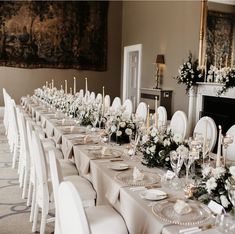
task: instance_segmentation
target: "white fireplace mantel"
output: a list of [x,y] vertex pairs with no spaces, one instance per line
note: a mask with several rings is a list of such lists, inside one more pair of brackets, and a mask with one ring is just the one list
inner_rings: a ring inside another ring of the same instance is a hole
[[[189,101],[188,118],[189,130],[189,134],[191,134],[196,122],[198,121],[200,116],[199,117],[201,110],[202,112],[203,104],[203,96],[211,96],[218,97],[218,91],[223,88],[222,87],[223,85],[219,83],[199,82],[198,81],[197,86],[192,87],[189,92]],[[227,90],[227,92],[221,95],[220,98],[230,98],[235,99],[235,88],[231,88]]]

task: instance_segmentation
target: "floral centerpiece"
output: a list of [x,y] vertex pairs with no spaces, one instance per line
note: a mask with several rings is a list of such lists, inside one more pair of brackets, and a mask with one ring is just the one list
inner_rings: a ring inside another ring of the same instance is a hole
[[235,67],[231,68],[227,68],[229,67],[225,68],[224,69],[224,70],[223,74],[221,74],[219,82],[223,84],[223,85],[222,89],[218,91],[218,94],[219,96],[224,93],[227,92],[228,89],[231,88],[235,87]]
[[159,131],[157,128],[153,127],[150,130],[149,134],[146,135],[142,137],[141,145],[140,145],[139,149],[143,154],[143,164],[149,167],[163,167],[167,169],[171,169],[170,160],[170,152],[179,153],[183,152],[188,151],[188,145],[187,143],[183,141],[182,136],[179,134],[174,134],[168,129],[164,129],[163,131]]
[[186,91],[188,94],[189,89],[199,81],[202,76],[201,71],[199,68],[198,64],[198,60],[193,60],[192,57],[192,53],[190,53],[188,59],[188,61],[184,62],[179,68],[178,73],[180,74],[174,79],[177,79],[177,83],[181,84],[182,83],[186,85]]
[[127,115],[125,113],[123,109],[121,108],[119,111],[115,112],[108,112],[105,117],[106,117],[107,121],[106,122],[106,127],[107,131],[111,134],[111,139],[116,142],[121,144],[124,143],[129,143],[130,136],[134,136],[136,132],[136,125],[134,121]]
[[75,106],[76,110],[75,112],[75,116],[78,120],[80,124],[84,126],[93,125],[93,126],[97,124],[99,117],[101,113],[101,107],[98,103],[94,102],[90,102],[84,103],[84,101],[81,105]]
[[235,166],[231,166],[230,168],[224,167],[220,167],[214,168],[210,166],[205,166],[202,171],[202,175],[203,177],[199,184],[194,192],[193,197],[204,203],[208,204],[211,200],[213,200],[219,204],[223,206],[226,211],[231,211],[231,210],[233,206],[230,200],[229,195],[229,187],[231,183],[235,183]]

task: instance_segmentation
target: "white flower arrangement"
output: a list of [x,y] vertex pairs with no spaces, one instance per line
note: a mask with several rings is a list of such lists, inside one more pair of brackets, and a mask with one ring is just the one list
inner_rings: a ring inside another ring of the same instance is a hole
[[193,61],[192,59],[192,55],[190,52],[188,59],[188,61],[183,63],[184,64],[180,66],[178,70],[178,76],[174,79],[177,79],[177,83],[182,83],[186,85],[186,92],[188,92],[191,87],[196,84],[196,82],[200,81],[201,76],[202,78],[201,72],[198,65],[198,60]]
[[135,135],[136,129],[136,125],[132,119],[127,116],[122,108],[120,110],[116,112],[111,110],[105,116],[107,120],[106,125],[108,126],[107,131],[112,133],[111,139],[116,140],[120,143],[127,143],[129,142],[129,138],[131,135]]
[[188,152],[188,146],[186,142],[184,142],[181,136],[177,134],[173,134],[169,129],[162,130],[160,131],[154,127],[152,127],[147,135],[144,135],[140,143],[139,149],[143,154],[143,164],[149,167],[164,167],[168,169],[171,168],[170,163],[169,157],[170,153],[175,153],[175,154],[184,152],[184,153]]
[[213,200],[224,207],[226,211],[231,211],[232,207],[233,207],[228,194],[229,186],[230,186],[232,182],[234,186],[235,184],[235,166],[230,166],[229,168],[225,167],[220,167],[214,168],[210,166],[207,165],[203,167],[202,174],[203,177],[199,184],[194,192],[193,196],[200,201],[206,203],[206,204]]

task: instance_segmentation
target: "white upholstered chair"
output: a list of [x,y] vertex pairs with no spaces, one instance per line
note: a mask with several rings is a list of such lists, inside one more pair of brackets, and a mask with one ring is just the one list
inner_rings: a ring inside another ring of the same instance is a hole
[[119,110],[121,106],[121,99],[119,97],[115,97],[113,101],[111,106],[112,110],[116,111],[115,112]]
[[124,221],[120,215],[110,206],[99,206],[87,208],[84,210],[80,196],[75,187],[71,182],[62,182],[59,187],[58,200],[58,214],[61,227],[61,234],[108,234],[112,233],[119,234],[127,234],[128,232]]
[[226,133],[226,135],[231,135],[229,136],[233,137],[233,141],[232,143],[228,145],[227,152],[223,152],[223,155],[227,154],[226,155],[226,157],[228,160],[235,161],[235,125],[234,125],[230,127]]
[[110,106],[111,100],[110,96],[109,95],[105,95],[104,100],[105,110],[108,110]]
[[93,92],[91,92],[90,97],[90,101],[94,101],[95,99],[95,93]]
[[[52,193],[52,187],[50,181],[47,179],[50,178],[48,167],[48,162],[49,160],[44,152],[42,143],[37,132],[33,130],[32,135],[32,144],[34,148],[34,157],[36,177],[36,196],[35,198],[33,224],[32,231],[35,232],[36,230],[37,220],[38,214],[38,210],[40,207],[42,211],[40,231],[40,234],[43,234],[45,231],[46,222],[53,221],[55,219],[47,219],[48,214],[49,210],[54,208],[53,198],[51,197]],[[74,164],[68,160],[59,159],[60,164],[62,169],[62,176],[79,175]],[[58,150],[55,148],[54,146],[54,150]]]
[[146,121],[147,115],[147,107],[146,103],[142,102],[140,102],[137,107],[136,111],[135,115],[136,113],[136,118],[140,119],[144,121]]
[[102,103],[102,94],[100,93],[99,92],[96,96],[96,102],[101,103]]
[[49,161],[50,169],[51,179],[53,190],[54,199],[56,211],[55,226],[55,233],[57,233],[60,228],[60,224],[57,216],[58,206],[58,194],[59,184],[63,181],[71,181],[74,185],[79,193],[81,197],[82,201],[84,207],[91,207],[95,206],[96,193],[91,184],[88,180],[78,175],[67,176],[63,177],[60,164],[58,159],[56,157],[55,152],[56,151],[53,150],[49,151]]
[[[196,125],[194,129],[193,134],[198,133],[202,134],[202,137],[205,137],[205,134],[207,134],[207,140],[208,138],[210,140],[209,149],[208,147],[209,152],[213,150],[215,146],[217,138],[217,129],[216,125],[214,121],[211,117],[210,117],[205,116],[200,119],[199,120]],[[206,131],[206,127],[207,125],[207,129]],[[207,124],[206,122],[207,120]],[[207,130],[207,133],[206,132]]]
[[160,106],[157,108],[158,118],[158,127],[165,126],[167,125],[167,112],[165,107],[164,106]]
[[123,104],[124,109],[125,107],[124,114],[126,115],[130,118],[132,114],[133,110],[133,104],[131,100],[130,99],[126,99]]
[[171,120],[170,123],[170,128],[173,134],[180,134],[183,140],[186,137],[187,133],[187,118],[186,114],[182,111],[176,111],[173,115]]

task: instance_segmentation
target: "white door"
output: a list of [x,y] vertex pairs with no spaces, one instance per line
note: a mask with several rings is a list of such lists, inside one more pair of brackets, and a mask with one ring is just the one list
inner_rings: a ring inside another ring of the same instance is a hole
[[124,58],[123,79],[123,91],[122,89],[123,96],[123,100],[128,99],[132,100],[133,104],[133,109],[135,110],[139,102],[140,98],[140,89],[141,69],[141,62],[142,50],[142,46],[143,45],[140,44],[136,45],[124,47]]

